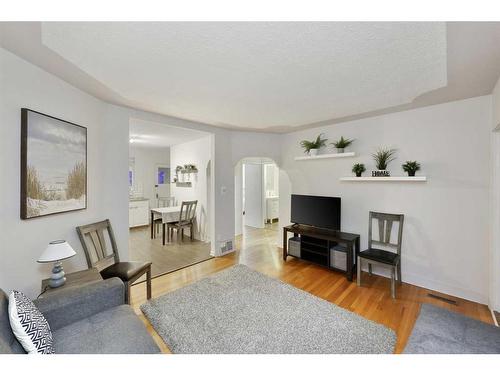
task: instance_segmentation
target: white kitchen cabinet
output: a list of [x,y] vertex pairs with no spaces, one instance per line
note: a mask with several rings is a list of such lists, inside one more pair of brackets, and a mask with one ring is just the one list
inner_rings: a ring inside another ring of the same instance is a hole
[[149,208],[149,200],[145,199],[146,200],[133,200],[129,201],[129,227],[133,227],[149,225],[149,219],[150,215]]
[[279,198],[277,197],[269,197],[267,198],[266,199],[266,220],[267,222],[271,222],[275,219],[279,219]]

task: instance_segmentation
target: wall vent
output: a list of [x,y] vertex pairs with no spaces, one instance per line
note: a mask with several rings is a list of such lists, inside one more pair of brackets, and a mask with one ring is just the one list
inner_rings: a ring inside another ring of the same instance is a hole
[[222,254],[224,254],[233,251],[233,244],[232,240],[229,240],[221,242],[220,249]]

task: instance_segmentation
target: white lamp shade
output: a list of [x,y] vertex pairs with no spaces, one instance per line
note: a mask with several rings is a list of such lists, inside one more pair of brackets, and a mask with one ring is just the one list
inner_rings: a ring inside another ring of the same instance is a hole
[[49,244],[38,260],[39,263],[45,263],[58,261],[69,258],[77,254],[70,245],[64,240],[57,240],[49,243]]

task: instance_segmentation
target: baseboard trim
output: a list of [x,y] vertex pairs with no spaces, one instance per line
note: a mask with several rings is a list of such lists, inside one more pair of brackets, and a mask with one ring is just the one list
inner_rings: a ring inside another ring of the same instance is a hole
[[500,313],[497,312],[491,309],[490,310],[492,317],[493,320],[495,325],[498,327],[499,326],[497,316],[497,314],[500,318]]
[[[409,284],[433,291],[448,295],[454,297],[486,305],[487,303],[487,296],[480,295],[479,293],[473,291],[450,285],[434,280],[430,280],[426,278],[423,278],[414,274],[405,272],[403,268],[402,276],[403,282]],[[381,267],[376,267],[374,264],[373,269],[373,274],[384,277],[390,278],[389,271]],[[362,269],[368,273],[368,267],[364,265]]]

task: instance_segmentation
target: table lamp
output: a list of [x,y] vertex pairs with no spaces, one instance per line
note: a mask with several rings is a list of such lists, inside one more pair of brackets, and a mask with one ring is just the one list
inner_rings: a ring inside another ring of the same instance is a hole
[[38,260],[37,262],[42,263],[47,263],[54,262],[54,265],[49,283],[50,288],[55,288],[63,286],[66,280],[62,265],[62,260],[69,258],[77,254],[70,245],[64,240],[56,240],[49,243],[49,244]]

